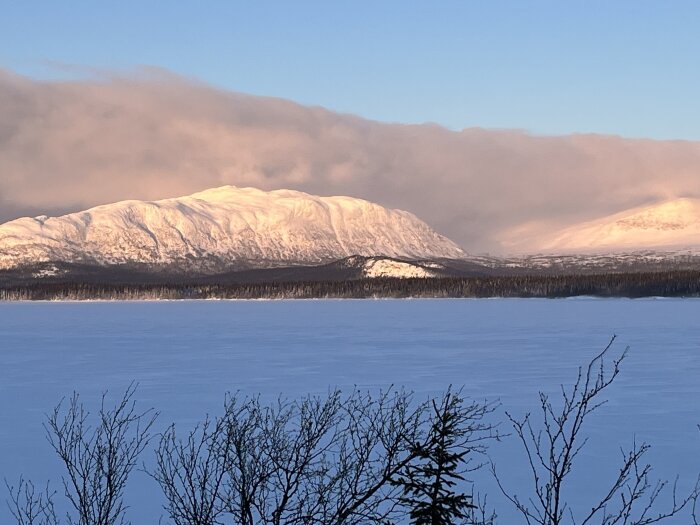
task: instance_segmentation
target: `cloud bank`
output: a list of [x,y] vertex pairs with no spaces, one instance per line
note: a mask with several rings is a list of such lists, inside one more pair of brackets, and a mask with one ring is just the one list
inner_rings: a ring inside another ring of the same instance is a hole
[[351,195],[412,212],[471,252],[507,253],[516,241],[521,249],[534,249],[541,233],[643,204],[676,197],[700,197],[700,142],[641,140],[599,135],[535,136],[522,131],[469,129],[457,132],[433,125],[405,125],[381,123],[281,100],[224,91],[161,70],[149,69],[126,75],[66,81],[37,81],[0,70],[0,222],[24,215],[55,214],[125,199],[155,199],[183,195],[224,184],[272,189],[289,188],[321,195]]

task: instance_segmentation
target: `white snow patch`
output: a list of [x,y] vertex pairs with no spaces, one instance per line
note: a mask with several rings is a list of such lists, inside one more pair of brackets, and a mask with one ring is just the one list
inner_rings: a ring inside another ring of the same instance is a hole
[[388,259],[374,259],[366,262],[363,271],[363,276],[367,278],[389,277],[398,278],[423,278],[436,277],[438,274],[422,266],[407,262]]
[[50,277],[59,275],[64,272],[58,268],[54,266],[50,266],[39,270],[31,274],[33,277],[38,278]]

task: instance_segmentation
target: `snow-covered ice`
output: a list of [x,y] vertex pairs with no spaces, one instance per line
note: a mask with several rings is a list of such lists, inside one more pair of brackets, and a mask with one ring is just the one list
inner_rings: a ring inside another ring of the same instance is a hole
[[[423,395],[440,392],[450,384],[465,385],[466,394],[501,402],[515,416],[537,408],[537,390],[555,393],[560,383],[573,381],[577,366],[584,363],[618,333],[617,351],[629,345],[631,350],[620,377],[608,392],[610,401],[589,423],[591,440],[575,471],[581,476],[571,490],[574,504],[586,507],[588,496],[599,495],[603,487],[593,481],[613,477],[620,446],[645,440],[654,445],[649,457],[658,476],[671,479],[677,472],[685,484],[700,471],[700,435],[695,424],[700,423],[700,300],[611,300],[573,299],[559,300],[256,301],[250,302],[0,303],[0,475],[13,482],[21,473],[38,481],[59,477],[59,466],[46,443],[42,426],[44,415],[62,397],[77,389],[85,401],[95,402],[103,389],[119,393],[133,380],[139,382],[138,399],[142,406],[160,409],[160,424],[191,425],[207,412],[217,413],[226,391],[260,393],[267,398],[326,392],[330,386],[373,388],[403,385]],[[136,473],[127,496],[133,523],[157,523],[161,501],[157,486],[144,473]],[[511,488],[524,486],[522,455],[511,438],[491,447],[493,456]],[[476,478],[498,506],[502,524],[520,523],[503,503],[486,472]],[[0,523],[8,523],[7,510],[0,505]]]

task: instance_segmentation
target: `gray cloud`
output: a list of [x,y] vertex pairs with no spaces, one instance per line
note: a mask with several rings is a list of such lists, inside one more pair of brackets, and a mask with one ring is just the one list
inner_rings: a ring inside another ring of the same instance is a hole
[[223,184],[250,185],[265,189],[292,188],[323,195],[346,194],[411,211],[472,252],[506,252],[508,239],[535,236],[548,230],[653,201],[682,196],[700,196],[700,142],[636,140],[594,135],[538,137],[521,131],[471,129],[455,132],[433,125],[386,124],[281,100],[223,91],[161,70],[150,69],[123,76],[101,75],[92,79],[58,82],[41,82],[0,71],[0,221],[23,215],[72,210],[128,198],[151,199],[182,195]]

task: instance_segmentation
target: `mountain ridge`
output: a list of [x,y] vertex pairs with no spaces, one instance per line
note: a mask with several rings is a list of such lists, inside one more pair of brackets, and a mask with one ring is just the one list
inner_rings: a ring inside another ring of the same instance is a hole
[[666,252],[686,251],[700,254],[700,199],[683,197],[627,209],[608,215],[569,226],[542,236],[533,243],[531,239],[525,238],[515,239],[510,245],[517,250],[519,243],[536,245],[529,253],[560,254],[577,254],[627,253],[652,250]]
[[456,244],[436,232],[410,212],[385,208],[369,201],[344,196],[320,197],[293,190],[278,190],[267,192],[253,188],[223,186],[202,191],[188,196],[152,201],[127,200],[57,217],[38,216],[22,218],[0,225],[0,268],[6,269],[50,261],[104,265],[135,264],[161,266],[183,271],[215,272],[234,267],[265,267],[295,264],[319,264],[354,255],[395,257],[412,259],[459,258],[466,254]]

